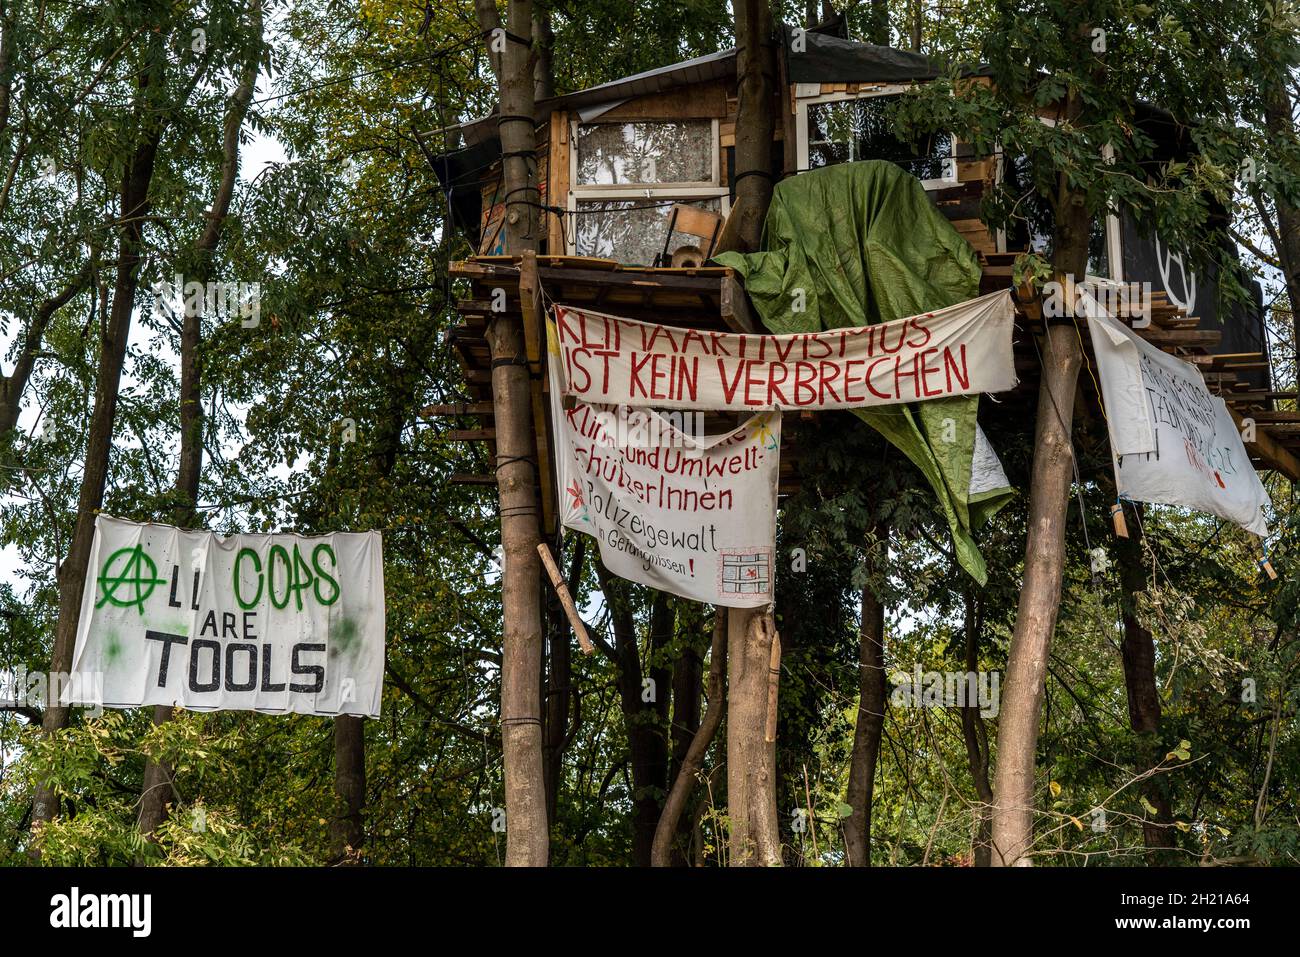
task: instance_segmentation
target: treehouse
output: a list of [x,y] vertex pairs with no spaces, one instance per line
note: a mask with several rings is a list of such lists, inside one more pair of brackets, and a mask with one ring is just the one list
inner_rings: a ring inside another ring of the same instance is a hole
[[[543,211],[538,255],[514,256],[505,241],[501,148],[493,115],[441,131],[447,149],[435,154],[429,134],[420,139],[447,195],[454,223],[469,238],[478,255],[452,265],[451,274],[471,290],[456,304],[461,321],[449,334],[464,375],[468,401],[429,408],[427,415],[477,418],[477,427],[448,431],[447,438],[494,442],[489,351],[484,331],[499,290],[505,290],[505,312],[522,317],[529,349],[545,531],[556,530],[543,373],[545,303],[553,302],[625,317],[703,330],[763,331],[739,277],[731,269],[708,264],[735,198],[736,55],[722,51],[542,101],[536,107],[537,185]],[[888,107],[912,86],[938,78],[937,67],[920,55],[813,31],[795,35],[788,27],[780,45],[773,164],[781,178],[858,160],[887,160],[917,177],[929,200],[979,257],[982,294],[1012,286],[1012,262],[1024,251],[1044,251],[1051,234],[1051,211],[1032,195],[1025,157],[999,152],[983,156],[951,134],[904,142],[890,126]],[[1254,420],[1256,441],[1246,446],[1256,467],[1300,478],[1300,413],[1276,409],[1276,400],[1296,397],[1273,390],[1261,298],[1256,286],[1253,304],[1221,306],[1215,275],[1197,275],[1184,256],[1126,215],[1108,215],[1093,223],[1088,271],[1101,287],[1150,282],[1149,314],[1119,313],[1143,339],[1198,366],[1238,420]],[[983,403],[981,418],[1000,417],[1004,428],[1026,428],[1033,422],[1039,365],[1033,337],[1045,321],[1041,302],[1028,295],[1017,298],[1016,366],[1020,384],[996,404]],[[1014,230],[991,229],[980,219],[981,199],[997,183],[1025,183],[1025,220]],[[1191,148],[1187,131],[1156,107],[1142,106],[1138,121],[1159,147],[1158,161],[1187,156]],[[782,493],[798,488],[798,415],[789,416],[780,480]],[[1079,390],[1079,427],[1105,438],[1097,390],[1086,385]],[[492,475],[463,475],[458,482],[493,485]],[[970,82],[988,82],[975,70]]]

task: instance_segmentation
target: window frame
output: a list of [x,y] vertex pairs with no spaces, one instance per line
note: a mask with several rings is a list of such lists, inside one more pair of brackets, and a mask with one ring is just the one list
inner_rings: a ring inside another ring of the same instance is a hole
[[[796,155],[800,172],[810,171],[809,106],[854,101],[863,99],[906,94],[911,88],[911,84],[880,84],[856,93],[842,92],[822,93],[819,84],[797,84],[795,106]],[[920,180],[926,191],[947,189],[959,184],[957,147],[960,140],[954,133],[948,132],[952,151],[946,159],[951,162],[952,177]]]
[[[1112,204],[1106,215],[1105,228],[1105,249],[1110,273],[1110,277],[1100,277],[1089,274],[1084,277],[1088,281],[1118,285],[1124,283],[1121,226],[1118,214]],[[1004,182],[1005,162],[1005,155],[1000,139],[995,146],[996,169],[995,182],[999,186]],[[998,228],[995,242],[997,250],[1002,253],[1008,252],[1005,228]],[[1113,164],[1115,153],[1113,144],[1107,142],[1102,148],[1101,153],[1104,160]],[[1039,115],[1039,121],[1049,126],[1056,126],[1056,118]]]
[[569,187],[565,207],[573,221],[573,226],[566,231],[565,242],[567,255],[576,255],[577,228],[576,223],[579,203],[608,201],[625,202],[640,199],[658,202],[718,199],[720,212],[725,218],[730,212],[730,187],[721,183],[721,153],[719,131],[720,123],[716,117],[710,119],[711,181],[697,181],[664,183],[578,184],[579,145],[578,133],[580,126],[619,125],[630,123],[670,123],[682,121],[671,119],[605,119],[598,117],[585,124],[576,118],[570,120],[569,139]]

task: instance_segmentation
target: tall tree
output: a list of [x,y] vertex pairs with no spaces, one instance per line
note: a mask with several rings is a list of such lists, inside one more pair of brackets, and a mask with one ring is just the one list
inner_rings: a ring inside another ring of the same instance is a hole
[[[501,719],[506,786],[507,865],[542,866],[548,861],[548,834],[540,700],[542,643],[540,596],[539,523],[536,486],[538,469],[524,328],[520,317],[500,313],[487,330],[492,359],[492,384],[497,442],[497,469],[504,562],[502,573],[503,616]],[[512,255],[523,255],[538,248],[538,188],[535,156],[533,10],[532,0],[509,0],[506,26],[489,34],[489,42],[503,48],[499,124],[503,158],[507,247]]]
[[[239,37],[247,46],[224,119],[220,163],[215,192],[207,212],[205,225],[193,248],[192,269],[185,270],[190,280],[205,284],[213,279],[215,254],[229,212],[239,171],[240,144],[244,123],[255,89],[258,72],[263,58],[263,13],[261,0],[254,0],[248,11],[249,24],[246,37]],[[202,368],[203,312],[198,308],[185,308],[181,317],[180,342],[179,427],[180,436],[176,485],[176,502],[171,518],[178,527],[188,528],[196,526],[204,441],[202,393]],[[151,838],[166,816],[172,792],[171,769],[165,762],[148,760],[144,768],[139,824],[142,833]],[[160,704],[154,708],[153,723],[162,724],[171,719],[173,708]]]
[[[132,105],[131,149],[121,169],[118,214],[118,243],[111,308],[102,330],[93,409],[88,434],[74,530],[66,556],[59,568],[59,609],[50,668],[52,674],[69,674],[71,665],[96,516],[103,500],[107,480],[120,381],[135,304],[145,231],[151,204],[149,193],[167,117],[179,106],[168,87],[168,62],[165,52],[171,31],[160,28],[148,34],[141,49]],[[33,822],[46,822],[58,815],[60,800],[48,784],[39,785],[33,797]],[[69,708],[51,703],[44,712],[43,729],[48,735],[68,725]]]
[[[884,650],[885,604],[876,593],[874,581],[862,588],[862,615],[860,627],[859,698],[850,763],[850,769],[846,800],[852,811],[844,823],[846,859],[850,866],[865,867],[871,863],[871,815],[877,765],[884,725],[887,687]],[[887,552],[887,527],[877,526],[878,540],[883,540],[882,551]]]

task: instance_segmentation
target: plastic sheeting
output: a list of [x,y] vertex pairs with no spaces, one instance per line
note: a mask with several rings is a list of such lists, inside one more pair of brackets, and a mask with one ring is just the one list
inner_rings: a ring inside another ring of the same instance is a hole
[[[722,253],[713,261],[736,269],[744,278],[747,292],[768,329],[783,334],[884,322],[942,308],[977,296],[981,270],[973,250],[929,201],[920,182],[890,162],[869,161],[828,167],[781,181],[775,188],[765,223],[762,253]],[[982,585],[988,572],[971,532],[1007,502],[1014,492],[1004,483],[990,489],[988,481],[971,482],[976,445],[978,396],[942,399],[885,409],[859,409],[854,412],[898,447],[926,476],[951,527],[958,562]]]

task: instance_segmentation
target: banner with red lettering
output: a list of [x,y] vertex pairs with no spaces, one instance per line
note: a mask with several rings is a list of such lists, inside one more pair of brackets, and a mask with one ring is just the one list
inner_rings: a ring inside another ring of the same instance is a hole
[[548,324],[550,386],[557,482],[562,526],[592,535],[597,540],[602,562],[614,575],[689,599],[731,607],[761,607],[773,601],[777,489],[781,436],[780,412],[756,413],[734,430],[718,435],[704,435],[702,413],[670,412],[579,402],[566,411],[560,399],[558,346],[553,324]]
[[1014,313],[1009,291],[1001,291],[930,313],[867,326],[785,335],[753,335],[703,331],[641,322],[559,305],[555,309],[566,393],[591,402],[666,409],[760,410],[857,408],[1007,390],[1016,384],[1012,347]]

